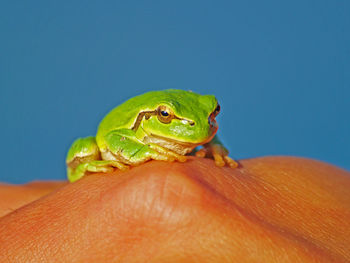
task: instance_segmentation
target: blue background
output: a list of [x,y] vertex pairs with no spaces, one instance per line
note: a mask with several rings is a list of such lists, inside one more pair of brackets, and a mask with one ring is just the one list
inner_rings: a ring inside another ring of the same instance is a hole
[[316,158],[350,170],[350,8],[349,1],[296,0],[291,1],[59,1],[3,1],[0,5],[0,74],[1,166],[0,181],[16,183],[46,179],[65,179],[65,153],[75,137],[94,135],[99,122],[110,109],[131,97],[150,90],[171,88],[188,89],[204,94],[215,94],[223,109],[218,119],[220,128],[219,133],[231,151],[231,156],[239,159],[267,155],[292,155]]

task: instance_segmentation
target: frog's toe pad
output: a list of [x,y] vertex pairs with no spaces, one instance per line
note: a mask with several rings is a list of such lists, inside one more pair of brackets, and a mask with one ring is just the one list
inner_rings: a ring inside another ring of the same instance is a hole
[[203,158],[207,155],[207,150],[204,148],[203,148],[199,150],[195,153],[195,156]]
[[222,155],[217,153],[213,153],[213,156],[216,166],[222,167],[225,166],[225,162]]
[[177,157],[177,161],[182,162],[186,162],[187,161],[187,157],[182,155],[180,155]]
[[224,156],[225,162],[232,168],[237,168],[239,164],[237,163],[239,162],[237,162],[228,156]]

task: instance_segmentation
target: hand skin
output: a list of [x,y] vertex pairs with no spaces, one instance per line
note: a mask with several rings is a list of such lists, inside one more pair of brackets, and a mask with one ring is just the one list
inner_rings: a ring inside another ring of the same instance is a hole
[[264,157],[240,161],[240,167],[235,169],[215,167],[213,160],[191,157],[186,163],[152,161],[124,172],[118,171],[108,174],[91,174],[74,183],[61,182],[20,186],[0,186],[2,216],[0,220],[0,262],[241,262],[350,262],[350,172],[315,160],[291,157]]

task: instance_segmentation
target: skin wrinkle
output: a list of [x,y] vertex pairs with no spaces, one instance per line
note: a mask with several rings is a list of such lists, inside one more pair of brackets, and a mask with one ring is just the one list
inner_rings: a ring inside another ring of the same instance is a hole
[[149,177],[146,183],[147,185],[150,184],[151,186],[153,180],[157,180],[158,179],[159,185],[159,189],[161,189],[159,196],[150,195],[145,190],[145,194],[146,194],[148,198],[146,199],[150,199],[148,205],[144,210],[145,214],[145,218],[151,215],[151,219],[153,219],[153,215],[157,214],[156,218],[158,219],[159,218],[158,224],[162,222],[164,220],[160,220],[163,218],[163,213],[172,209],[172,208],[168,209],[168,207],[162,206],[159,204],[164,200],[161,196],[162,192],[164,196],[164,194],[165,188],[164,190],[164,185],[166,181],[167,176],[165,176],[165,178],[157,178]]
[[173,218],[176,217],[175,214],[175,208],[180,207],[180,197],[184,194],[185,190],[184,187],[181,187],[181,190],[177,192],[178,191],[176,191],[170,187],[169,179],[169,175],[166,175],[164,178],[163,184],[161,187],[161,189],[160,200],[164,199],[167,195],[167,194],[174,195],[178,195],[178,200],[173,205],[173,209],[163,209],[163,212],[161,216],[165,221],[169,218]]
[[[147,218],[151,216],[152,219],[159,217],[159,209],[157,209],[156,202],[157,197],[152,195],[152,192],[154,192],[154,189],[150,189],[146,186],[153,185],[154,183],[158,184],[158,182],[155,182],[155,179],[164,179],[162,178],[155,178],[152,176],[148,176],[140,185],[138,188],[143,190],[139,191],[132,191],[132,190],[128,193],[122,192],[126,194],[124,197],[120,197],[125,199],[133,209],[137,208],[137,212],[142,212],[142,215],[138,214],[133,216],[136,217]],[[159,221],[156,222],[159,223]]]

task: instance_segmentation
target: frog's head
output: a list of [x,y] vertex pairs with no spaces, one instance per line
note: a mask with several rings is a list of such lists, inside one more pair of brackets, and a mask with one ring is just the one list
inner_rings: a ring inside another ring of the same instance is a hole
[[214,95],[201,95],[193,92],[181,90],[164,90],[162,91],[153,91],[132,98],[115,108],[108,114],[105,117],[100,124],[96,137],[99,146],[103,148],[104,140],[105,135],[112,131],[122,129],[132,130],[136,133],[136,137],[143,140],[144,143],[152,142],[182,154],[188,153],[195,147],[210,141],[215,134],[218,128],[215,118],[219,112],[220,108]]
[[139,113],[133,127],[134,130],[141,128],[147,135],[147,140],[171,148],[176,151],[174,148],[184,146],[186,150],[177,151],[182,153],[191,151],[194,147],[205,143],[211,140],[217,131],[218,127],[215,118],[220,111],[220,107],[214,95],[201,95],[190,91],[176,90],[166,90],[164,91],[152,92],[142,95],[147,97],[147,109]]

